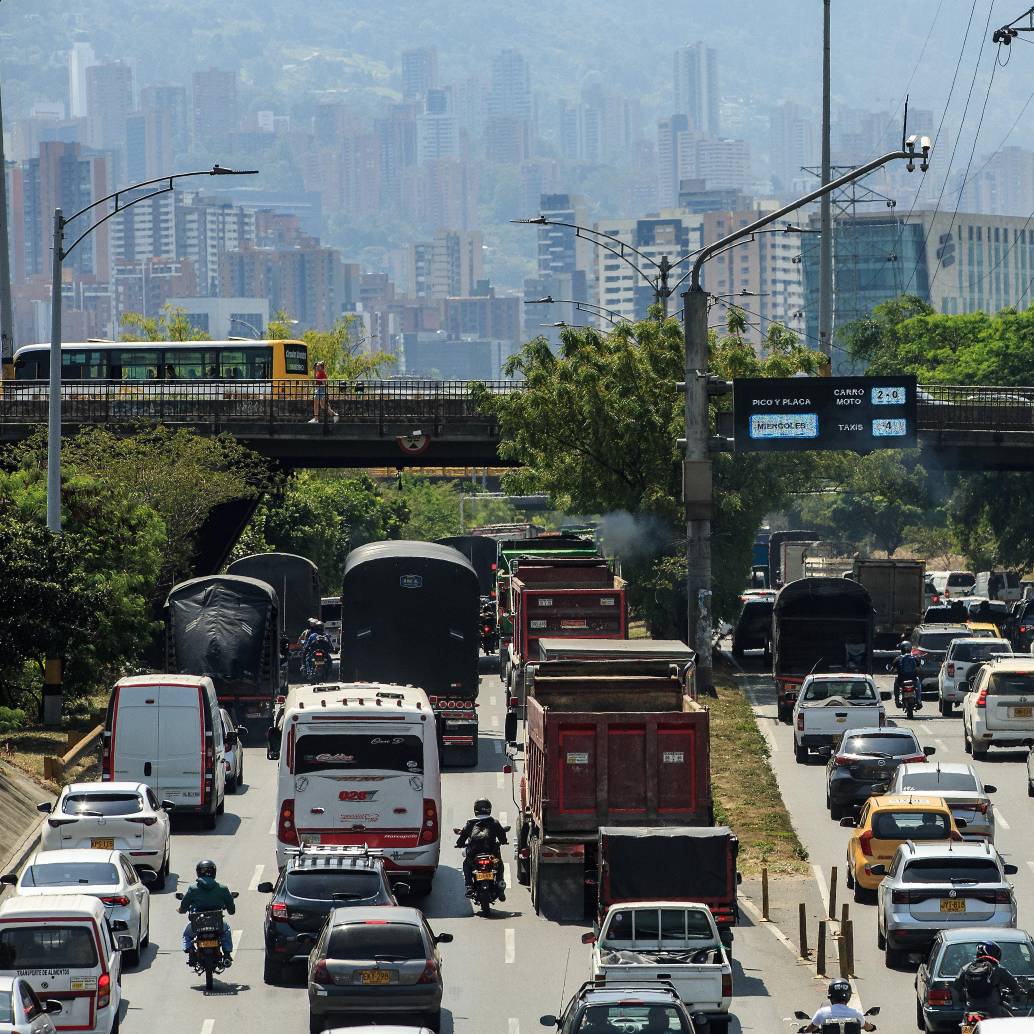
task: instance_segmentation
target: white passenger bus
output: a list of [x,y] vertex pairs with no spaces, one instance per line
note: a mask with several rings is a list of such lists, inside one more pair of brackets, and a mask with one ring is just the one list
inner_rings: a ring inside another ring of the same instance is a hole
[[429,892],[440,856],[441,781],[434,715],[425,692],[415,687],[373,683],[333,683],[292,687],[270,735],[268,757],[279,760],[276,836],[277,866],[284,868],[288,849],[304,844],[364,845],[382,850],[390,874],[407,882],[416,894]]

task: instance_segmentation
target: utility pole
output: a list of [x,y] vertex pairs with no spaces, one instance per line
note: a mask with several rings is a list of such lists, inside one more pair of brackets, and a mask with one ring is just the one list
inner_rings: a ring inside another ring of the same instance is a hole
[[[833,258],[831,192],[826,192],[821,198],[820,221],[820,274],[819,329],[820,348],[832,362],[833,296]],[[821,183],[824,188],[829,184],[831,177],[830,135],[831,131],[830,101],[831,83],[830,60],[830,30],[831,0],[823,0],[823,42],[821,156]]]
[[6,162],[3,141],[2,101],[0,104],[0,379],[13,379],[13,354],[14,348],[12,290],[11,284],[6,173]]

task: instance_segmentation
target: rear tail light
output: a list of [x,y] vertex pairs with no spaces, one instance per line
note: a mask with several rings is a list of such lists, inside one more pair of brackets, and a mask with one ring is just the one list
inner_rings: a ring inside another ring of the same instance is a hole
[[974,706],[978,708],[986,708],[987,691],[986,687],[979,691]]
[[731,998],[733,994],[733,979],[731,973],[723,973],[722,977],[721,994],[722,998]]
[[508,706],[511,708],[516,708],[518,705],[518,700],[517,696],[510,696]]
[[323,984],[329,984],[331,980],[327,964],[325,960],[319,960],[313,968],[311,979],[314,983]]
[[1012,900],[1012,896],[1010,890],[997,890],[994,894],[994,902],[997,904],[1009,904]]
[[854,759],[852,756],[844,755],[836,755],[834,759],[834,767],[846,767],[850,766]]
[[901,764],[926,762],[928,759],[924,752],[915,755],[901,758],[900,761]]
[[278,821],[278,840],[282,843],[295,846],[300,845],[294,819],[294,799],[285,799],[281,805]]
[[436,962],[432,959],[425,960],[425,966],[423,971],[417,982],[421,984],[437,983],[438,977],[438,967]]
[[157,816],[143,816],[139,817],[129,817],[127,821],[138,824],[150,827],[156,824],[157,820]]
[[492,868],[494,865],[494,859],[487,857],[479,858],[477,863],[479,868]]
[[47,818],[48,825],[53,828],[57,828],[77,822],[77,818]]
[[863,855],[867,857],[872,857],[872,853],[871,842],[873,838],[873,834],[872,830],[867,830],[859,836],[859,847]]
[[892,891],[892,904],[907,904],[909,901],[909,891],[897,890]]
[[439,838],[439,827],[437,807],[434,799],[423,799],[423,819],[419,841],[420,845],[436,843]]
[[948,662],[946,666],[946,672],[949,677],[954,677],[956,673],[956,667],[954,662]]
[[121,906],[123,907],[129,905],[129,897],[121,895],[117,895],[115,896],[103,896],[101,899],[104,904],[109,905]]
[[796,726],[799,731],[803,731],[805,725],[804,720],[804,716],[803,712],[799,712],[797,718],[796,722]]
[[937,989],[933,988],[928,988],[926,998],[926,1004],[930,1006],[950,1006],[952,1003],[952,993],[950,989],[946,988]]
[[1020,625],[1018,631],[1021,633],[1025,633],[1031,630],[1032,626],[1024,625]]
[[280,920],[286,920],[288,915],[287,905],[282,902],[274,902],[271,906],[270,911],[272,918]]
[[976,810],[982,814],[986,815],[990,808],[990,802],[986,801],[982,801],[976,804]]
[[922,648],[917,646],[912,648],[912,656],[919,658],[925,657],[928,651]]
[[98,1009],[107,1007],[110,1003],[111,995],[111,979],[109,973],[103,973],[98,980],[96,1005]]

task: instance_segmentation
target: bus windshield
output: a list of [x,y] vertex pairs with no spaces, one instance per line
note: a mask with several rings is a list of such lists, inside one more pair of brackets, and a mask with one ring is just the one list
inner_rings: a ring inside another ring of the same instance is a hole
[[411,774],[423,774],[423,741],[419,735],[390,733],[307,733],[299,737],[295,751],[293,771],[295,775],[335,770],[375,771],[390,771]]

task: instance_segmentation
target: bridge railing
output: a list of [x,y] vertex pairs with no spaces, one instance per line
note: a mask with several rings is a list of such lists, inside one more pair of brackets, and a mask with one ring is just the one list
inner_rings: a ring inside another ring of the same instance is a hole
[[[62,421],[73,424],[116,424],[140,421],[227,426],[246,424],[302,424],[313,421],[376,428],[385,433],[397,433],[399,425],[420,422],[424,431],[436,434],[449,424],[480,429],[496,427],[494,419],[476,408],[472,382],[419,379],[328,381],[328,406],[318,405],[315,380],[166,380],[134,381],[65,381],[62,385]],[[46,422],[50,389],[47,381],[12,381],[0,386],[0,423],[31,424]],[[508,393],[519,387],[512,380],[480,381],[491,393]]]
[[920,431],[962,431],[1009,432],[1034,431],[1034,387],[1009,387],[942,385],[919,385],[917,404],[917,423]]

